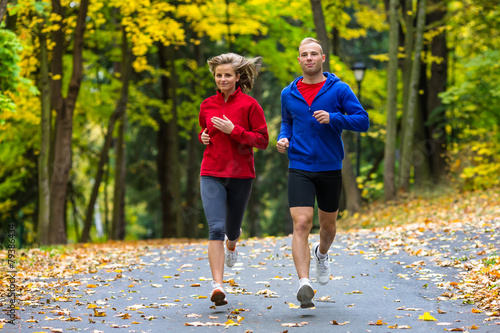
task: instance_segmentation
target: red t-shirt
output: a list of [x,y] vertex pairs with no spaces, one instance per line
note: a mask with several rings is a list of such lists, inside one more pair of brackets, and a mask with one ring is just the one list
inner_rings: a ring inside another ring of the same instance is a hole
[[[203,101],[200,107],[199,122],[201,130],[198,136],[200,143],[202,133],[207,127],[211,142],[205,148],[200,175],[227,178],[255,178],[254,157],[253,147],[264,149],[268,146],[269,139],[267,126],[263,110],[256,100],[250,96],[245,94],[238,88],[225,103],[223,94],[219,92]],[[222,119],[224,115],[233,122],[234,128],[231,134],[226,134],[214,127],[211,118],[215,116]]]
[[318,83],[314,84],[307,84],[302,82],[304,81],[300,80],[297,83],[297,87],[299,91],[304,98],[310,107],[312,103],[317,94],[321,89],[326,81],[322,81]]

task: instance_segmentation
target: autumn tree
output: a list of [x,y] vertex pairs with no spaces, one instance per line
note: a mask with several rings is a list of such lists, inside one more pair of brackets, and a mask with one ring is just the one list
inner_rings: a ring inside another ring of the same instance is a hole
[[399,22],[398,18],[398,0],[390,0],[389,5],[390,33],[389,31],[389,60],[387,72],[387,127],[386,140],[384,152],[384,188],[385,200],[394,200],[396,197],[396,172],[395,168],[396,150],[397,122],[397,93],[398,71]]
[[[71,170],[73,114],[78,95],[83,74],[83,60],[82,56],[84,43],[84,37],[89,0],[81,0],[79,7],[73,39],[72,64],[73,68],[66,97],[63,97],[63,91],[62,78],[64,73],[63,64],[63,58],[65,51],[65,38],[63,30],[59,29],[53,32],[52,39],[55,44],[52,54],[51,69],[52,76],[51,81],[51,106],[56,112],[54,155],[54,159],[50,189],[51,194],[50,203],[51,210],[50,231],[49,240],[50,244],[63,244],[67,243],[66,232],[66,196],[70,170]],[[58,0],[52,0],[52,12],[62,21],[66,16],[66,10]]]

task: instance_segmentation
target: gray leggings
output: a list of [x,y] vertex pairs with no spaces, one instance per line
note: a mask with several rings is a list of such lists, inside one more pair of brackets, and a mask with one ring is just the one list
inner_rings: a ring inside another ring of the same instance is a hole
[[240,235],[240,230],[244,214],[251,192],[253,179],[219,178],[220,177],[201,176],[200,189],[205,215],[208,222],[209,230],[209,240],[224,240],[224,234],[231,241],[237,240]]

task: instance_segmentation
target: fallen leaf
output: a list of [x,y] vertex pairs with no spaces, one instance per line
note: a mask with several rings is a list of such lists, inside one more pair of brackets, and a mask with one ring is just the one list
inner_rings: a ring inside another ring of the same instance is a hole
[[94,316],[97,317],[103,317],[107,316],[105,312],[106,311],[101,311],[97,309],[94,309]]
[[303,327],[303,326],[308,324],[308,322],[303,322],[299,323],[282,323],[281,326],[286,327]]
[[191,318],[195,318],[202,317],[202,315],[197,314],[193,313],[191,314],[187,314],[183,317]]
[[419,320],[430,321],[437,321],[437,319],[432,316],[429,312],[425,312],[424,314],[418,317]]

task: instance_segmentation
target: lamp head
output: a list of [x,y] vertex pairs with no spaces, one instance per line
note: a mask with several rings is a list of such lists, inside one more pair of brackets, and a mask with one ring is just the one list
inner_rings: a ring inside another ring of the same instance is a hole
[[354,73],[355,78],[357,82],[361,82],[363,80],[366,67],[364,63],[360,62],[356,62],[352,67],[352,69]]

